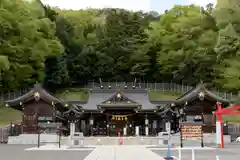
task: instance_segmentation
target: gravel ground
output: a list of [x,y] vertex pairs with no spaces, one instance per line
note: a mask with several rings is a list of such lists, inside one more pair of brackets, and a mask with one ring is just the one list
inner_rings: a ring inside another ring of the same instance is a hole
[[25,151],[24,149],[33,147],[37,147],[36,146],[28,145],[14,145],[0,144],[0,160],[82,160],[92,152],[90,151],[83,151],[79,150],[75,151]]

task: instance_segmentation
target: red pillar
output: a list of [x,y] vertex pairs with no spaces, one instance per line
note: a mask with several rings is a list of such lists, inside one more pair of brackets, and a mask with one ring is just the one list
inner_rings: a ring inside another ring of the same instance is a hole
[[220,148],[224,148],[224,141],[223,130],[223,126],[222,113],[223,115],[222,107],[222,103],[221,102],[217,102],[217,113],[216,113],[219,123],[220,121],[221,133],[221,143]]

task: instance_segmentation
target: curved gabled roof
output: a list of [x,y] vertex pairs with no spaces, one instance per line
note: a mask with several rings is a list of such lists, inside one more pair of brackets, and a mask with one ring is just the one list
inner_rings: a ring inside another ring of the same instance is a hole
[[34,99],[36,93],[39,94],[39,97],[44,100],[50,102],[58,103],[62,103],[61,100],[55,97],[50,94],[43,88],[42,88],[40,84],[36,84],[35,83],[34,88],[33,88],[28,92],[25,94],[14,99],[5,101],[5,103],[9,105],[10,106],[15,106],[20,104],[20,102],[22,103],[27,102]]
[[199,98],[199,94],[203,93],[204,97],[205,98],[210,100],[217,101],[225,103],[229,103],[230,101],[219,96],[218,96],[206,89],[206,85],[202,83],[199,84],[194,88],[190,90],[182,96],[178,98],[178,99],[173,102],[176,104],[183,104],[189,101],[195,100],[195,99]]
[[142,106],[142,105],[136,102],[123,94],[122,92],[118,91],[116,92],[110,97],[106,100],[102,102],[99,104],[97,104],[97,106],[104,107],[111,107],[115,106],[128,107],[137,107]]
[[[154,104],[149,101],[149,99],[148,95],[146,91],[144,93],[132,92],[126,92],[126,90],[122,91],[124,92],[114,90],[110,90],[107,92],[90,92],[88,101],[84,103],[77,101],[73,103],[74,102],[70,102],[68,103],[74,104],[78,106],[80,106],[85,110],[96,110],[98,105],[101,104],[99,105],[105,104],[103,105],[107,105],[109,104],[105,103],[113,98],[119,93],[128,101],[128,100],[132,103],[125,103],[126,107],[128,106],[126,105],[135,106],[140,106],[141,104],[141,108],[142,110],[149,109],[157,109],[158,104]],[[122,104],[124,104],[123,102]]]

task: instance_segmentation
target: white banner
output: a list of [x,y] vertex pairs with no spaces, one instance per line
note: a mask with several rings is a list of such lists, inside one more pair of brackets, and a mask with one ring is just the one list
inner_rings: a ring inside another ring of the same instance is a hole
[[127,134],[127,128],[125,126],[123,129],[123,135],[126,136]]
[[145,127],[145,135],[148,136],[149,132],[149,128],[147,127]]
[[73,135],[75,132],[75,123],[70,123],[70,135]]
[[165,124],[166,130],[168,133],[171,133],[171,123],[170,122],[166,122]]
[[138,136],[139,136],[139,127],[137,125],[135,128],[135,135]]
[[219,121],[217,121],[216,124],[216,144],[221,144],[221,125]]

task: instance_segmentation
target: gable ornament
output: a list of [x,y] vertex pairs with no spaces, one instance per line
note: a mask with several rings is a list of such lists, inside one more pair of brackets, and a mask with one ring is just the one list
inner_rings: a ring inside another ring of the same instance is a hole
[[39,92],[35,92],[34,95],[35,100],[38,101],[40,98],[40,93]]

